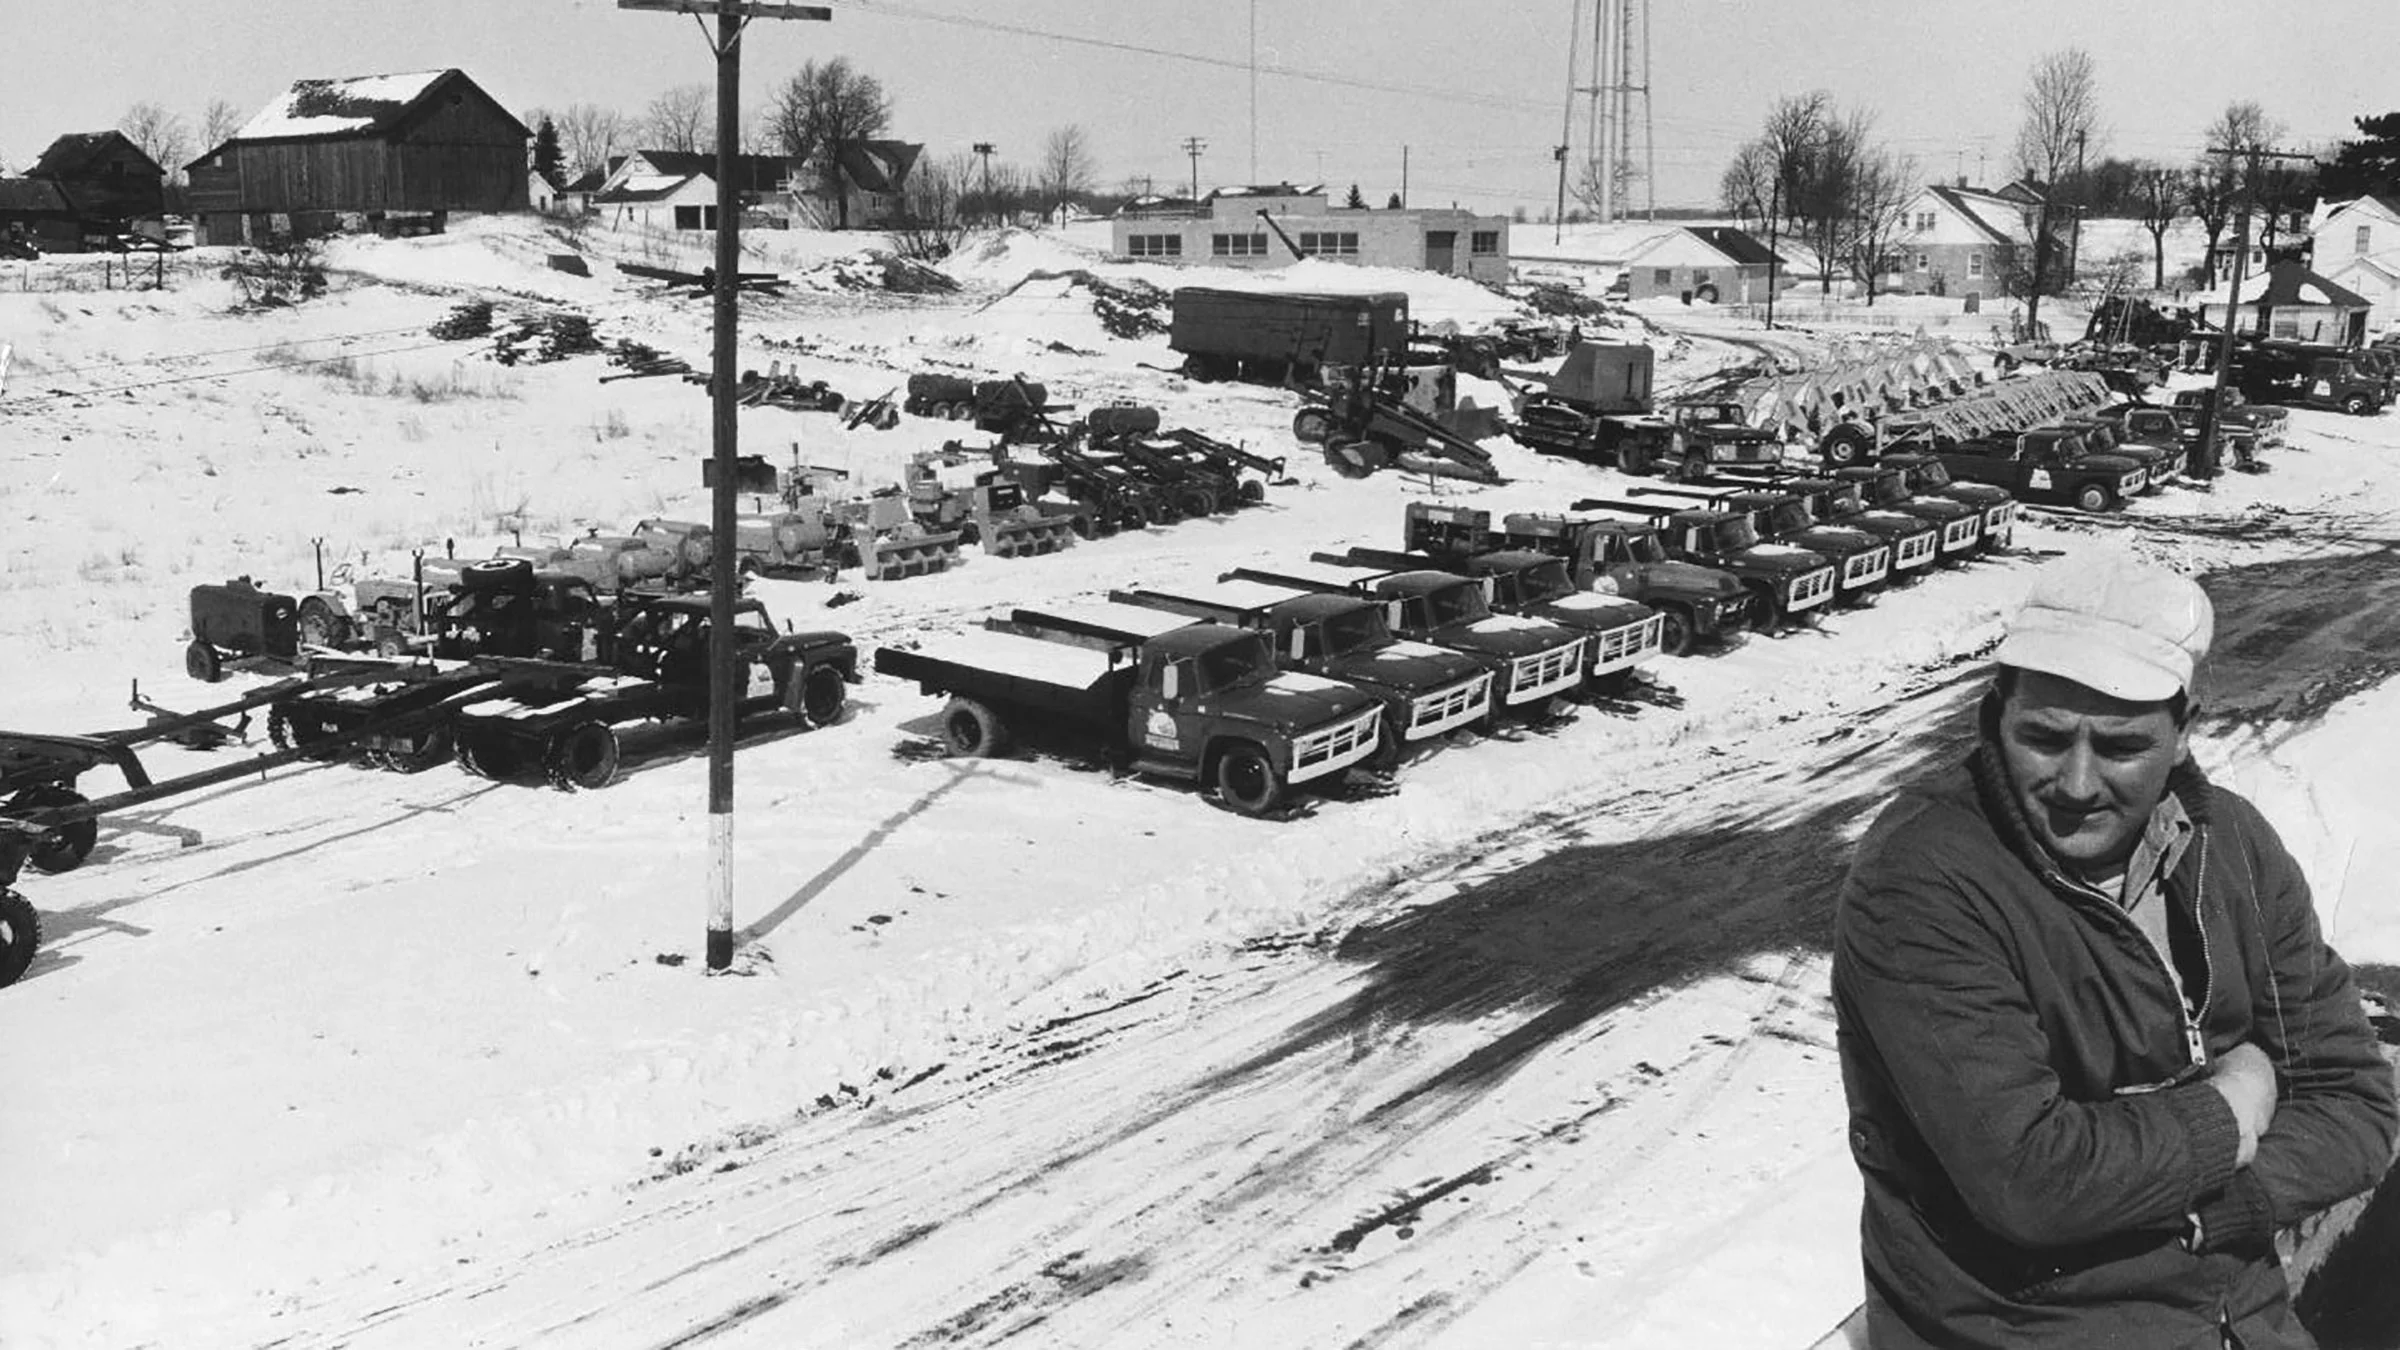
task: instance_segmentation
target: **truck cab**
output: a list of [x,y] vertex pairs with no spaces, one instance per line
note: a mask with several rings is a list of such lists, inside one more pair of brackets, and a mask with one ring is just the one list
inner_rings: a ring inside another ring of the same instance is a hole
[[1578,586],[1564,560],[1538,550],[1509,548],[1490,550],[1452,561],[1432,555],[1354,547],[1343,554],[1317,553],[1312,561],[1405,570],[1451,570],[1489,581],[1489,601],[1498,613],[1539,618],[1583,633],[1588,660],[1587,675],[1596,680],[1619,675],[1659,652],[1662,624],[1651,606],[1619,597],[1613,582],[1599,582],[1589,589]]
[[1647,518],[1659,526],[1659,536],[1669,557],[1724,570],[1737,578],[1751,594],[1750,620],[1755,631],[1772,633],[1782,626],[1798,624],[1834,600],[1837,588],[1836,567],[1822,554],[1792,545],[1762,542],[1748,513],[1693,507],[1671,507],[1642,502],[1587,499],[1572,503],[1572,511],[1609,511],[1623,518]]
[[[1930,498],[1950,500],[1980,512],[1980,546],[1987,552],[2009,548],[2013,543],[2013,526],[2019,512],[2015,497],[2008,490],[1991,484],[1958,482],[1941,460],[1930,454],[1903,451],[1886,454],[1879,462],[1882,467],[1899,472],[1904,487],[1919,501]],[[1842,486],[1855,491],[1860,485],[1848,482]]]
[[1492,673],[1498,709],[1530,719],[1547,715],[1557,697],[1574,690],[1584,679],[1583,638],[1572,630],[1540,619],[1494,614],[1483,582],[1453,572],[1429,570],[1404,571],[1313,562],[1274,568],[1239,568],[1225,574],[1219,580],[1243,579],[1306,590],[1363,596],[1384,604],[1388,626],[1401,635],[1476,658]]
[[2323,345],[2265,341],[2235,351],[2231,375],[2246,397],[2262,403],[2282,403],[2337,410],[2353,415],[2375,414],[2389,405],[2393,393],[2379,366],[2371,367],[2352,350]]
[[1831,476],[1839,481],[1856,484],[1867,506],[1902,512],[1933,523],[1940,531],[1940,553],[1943,561],[1961,562],[1987,546],[1984,535],[1984,512],[1948,497],[1921,495],[1912,489],[1904,472],[1889,465],[1890,455],[1877,463],[1833,470]]
[[1268,636],[1280,668],[1339,681],[1367,692],[1383,703],[1383,739],[1374,761],[1376,768],[1394,767],[1408,746],[1487,719],[1492,709],[1492,674],[1483,663],[1463,653],[1393,636],[1381,604],[1360,596],[1325,593],[1238,579],[1218,582],[1110,591],[1109,601],[1239,627]]
[[1669,448],[1658,468],[1688,478],[1730,465],[1769,465],[1781,462],[1781,445],[1773,432],[1749,425],[1741,404],[1727,400],[1695,400],[1672,403],[1664,412],[1672,431]]
[[1837,574],[1836,603],[1865,604],[1887,585],[1892,574],[1893,548],[1872,532],[1840,524],[1820,523],[1804,495],[1773,485],[1750,483],[1725,486],[1691,485],[1682,487],[1633,489],[1632,495],[1688,498],[1720,509],[1746,513],[1762,540],[1792,545],[1824,555],[1834,564]]
[[2162,444],[2146,439],[2128,437],[2121,423],[2103,415],[2062,418],[2040,430],[2071,430],[2081,435],[2089,452],[2133,460],[2144,468],[2146,476],[2144,492],[2150,494],[2161,492],[2171,480],[2181,475],[2186,467],[2186,454],[2179,439]]
[[1561,560],[1574,584],[1595,591],[1604,589],[1651,607],[1659,617],[1659,649],[1667,655],[1686,656],[1699,640],[1720,640],[1744,627],[1748,595],[1736,578],[1722,571],[1670,559],[1652,525],[1617,520],[1534,513],[1511,514],[1494,530],[1490,510],[1416,502],[1407,506],[1405,541],[1409,549],[1459,565],[1496,549],[1526,550]]
[[1928,574],[1939,558],[1940,531],[1933,523],[1907,513],[1866,506],[1858,484],[1786,468],[1733,470],[1698,479],[1700,487],[1763,487],[1797,497],[1815,521],[1863,531],[1877,538],[1891,549],[1890,577],[1894,584],[1906,584]]
[[2055,429],[1963,442],[1935,454],[1958,477],[2002,486],[2023,500],[2044,501],[2097,513],[2119,508],[2147,484],[2147,470],[2130,459],[2089,453],[2079,433]]

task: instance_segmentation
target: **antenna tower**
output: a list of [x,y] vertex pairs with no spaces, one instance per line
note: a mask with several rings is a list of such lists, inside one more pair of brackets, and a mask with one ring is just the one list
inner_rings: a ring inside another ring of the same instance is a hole
[[1605,221],[1624,219],[1631,213],[1635,184],[1640,183],[1646,215],[1655,220],[1655,151],[1650,92],[1651,87],[1649,0],[1590,0],[1592,19],[1587,80],[1573,89],[1588,97],[1585,179],[1597,189],[1599,217]]

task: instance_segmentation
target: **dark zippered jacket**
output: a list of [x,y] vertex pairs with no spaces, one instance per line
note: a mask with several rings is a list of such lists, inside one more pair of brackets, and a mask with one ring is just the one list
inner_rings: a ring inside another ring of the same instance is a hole
[[[2022,820],[1989,733],[1969,761],[1892,802],[1863,838],[1839,899],[1833,981],[1852,1150],[1864,1183],[1862,1231],[1870,1341],[1878,1350],[1912,1347],[2218,1347],[2226,1327],[2250,1350],[2313,1344],[2292,1316],[2271,1237],[2278,1228],[2373,1185],[2393,1157],[2394,1074],[2380,1057],[2348,968],[2321,938],[2307,884],[2275,833],[2251,804],[2182,765],[2168,781],[2197,830],[2166,888],[2171,951],[2199,1010],[2189,1018],[2161,956],[2120,907],[2068,881]],[[2250,1166],[2238,1170],[2234,1113],[2206,1081],[2208,1063],[2248,1041],[2276,1064],[2279,1106]]]

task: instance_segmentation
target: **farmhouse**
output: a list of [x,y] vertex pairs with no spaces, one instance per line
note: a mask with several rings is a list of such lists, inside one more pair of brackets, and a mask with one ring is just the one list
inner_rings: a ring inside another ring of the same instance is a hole
[[437,229],[450,211],[494,212],[527,209],[527,128],[457,69],[296,82],[225,141],[188,165],[190,199],[202,243],[250,242],[281,234],[313,235],[357,224],[382,229],[417,220]]
[[121,132],[111,131],[66,134],[55,139],[21,178],[0,178],[0,234],[15,233],[32,239],[48,251],[77,250],[86,236],[131,233],[137,221],[158,221],[163,213],[163,169]]
[[1507,218],[1451,209],[1386,209],[1331,207],[1322,188],[1282,185],[1220,188],[1186,208],[1159,206],[1120,213],[1112,227],[1114,251],[1130,258],[1256,269],[1286,266],[1299,254],[1375,266],[1415,268],[1498,283],[1508,279]]
[[1634,300],[1664,296],[1714,303],[1763,303],[1767,298],[1771,270],[1776,290],[1787,289],[1795,283],[1788,263],[1747,232],[1733,227],[1697,226],[1676,229],[1655,237],[1632,254],[1627,263],[1627,297]]
[[[2364,340],[2370,303],[2366,298],[2333,282],[2296,261],[2275,262],[2265,272],[2244,277],[2235,313],[2239,331],[2269,338],[2353,345]],[[2202,320],[2220,328],[2226,323],[2227,287],[2197,295]]]
[[[2047,198],[2031,181],[2017,180],[1995,190],[1968,186],[1960,183],[1926,185],[1905,210],[1903,225],[1893,241],[1901,290],[1906,293],[1995,298],[2007,294],[2013,275],[2030,270],[2033,239]],[[2069,255],[2061,236],[2066,226],[2063,211],[2051,225],[2052,245],[2046,270],[2065,269]]]
[[2311,225],[2312,265],[2324,278],[2357,294],[2368,302],[2368,332],[2381,333],[2400,325],[2400,205],[2383,198],[2370,196],[2321,205]]

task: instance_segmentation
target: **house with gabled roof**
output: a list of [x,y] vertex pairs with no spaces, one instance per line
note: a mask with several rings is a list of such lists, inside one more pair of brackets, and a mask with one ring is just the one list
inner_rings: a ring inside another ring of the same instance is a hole
[[1663,232],[1636,249],[1626,261],[1627,298],[1633,300],[1667,297],[1707,303],[1763,304],[1769,296],[1770,275],[1777,292],[1795,284],[1788,261],[1744,230],[1728,226],[1688,226]]
[[[1993,190],[1963,184],[1926,184],[1908,206],[1892,244],[1898,263],[1899,289],[1906,293],[1998,298],[2006,294],[2009,275],[2028,266],[2045,198],[2036,186],[2021,179]],[[2063,266],[2065,255],[2054,224],[2051,266]]]
[[26,171],[25,178],[53,182],[81,220],[83,232],[98,234],[128,232],[137,220],[158,220],[163,214],[165,169],[121,131],[113,130],[67,134],[57,137]]
[[2382,333],[2400,326],[2400,202],[2372,195],[2346,201],[2321,203],[2311,219],[2311,265],[2319,275],[2357,295],[2368,303],[2367,332]]
[[[2231,315],[2239,335],[2353,346],[2363,341],[2368,331],[2370,300],[2293,260],[2273,263],[2263,272],[2245,275]],[[2226,325],[2229,285],[2195,295],[2201,320],[2220,329]]]
[[249,242],[275,235],[311,235],[354,226],[397,228],[399,221],[438,229],[450,211],[520,211],[527,208],[527,144],[534,134],[458,69],[297,81],[248,120],[232,136],[188,164],[189,197],[203,243]]
[[[822,228],[886,225],[904,217],[906,182],[924,146],[889,139],[843,143],[832,155],[836,172],[829,176],[813,165],[780,155],[740,154],[733,156],[734,186],[745,213],[756,212],[774,226],[799,221]],[[588,198],[590,209],[613,221],[629,221],[641,207],[647,224],[661,202],[672,208],[691,206],[689,187],[673,188],[668,180],[695,180],[712,190],[718,169],[716,153],[638,150],[610,162],[609,171]],[[713,195],[704,218],[714,221]],[[714,228],[676,223],[670,228]]]

